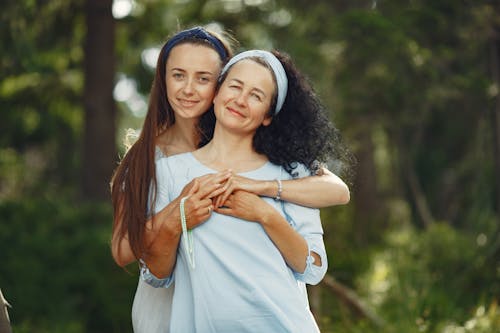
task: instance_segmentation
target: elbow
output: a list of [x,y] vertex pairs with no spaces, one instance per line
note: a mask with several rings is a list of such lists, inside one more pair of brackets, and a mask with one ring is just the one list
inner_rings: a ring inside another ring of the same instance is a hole
[[333,199],[330,203],[331,206],[340,205],[345,205],[349,203],[350,201],[350,192],[348,187],[346,184],[342,183],[343,184],[339,184],[338,188],[336,189],[335,194],[333,197]]
[[121,255],[120,257],[119,251],[113,247],[112,248],[112,257],[116,264],[121,267],[124,268],[127,264],[127,263]]
[[111,250],[112,254],[112,257],[116,264],[121,267],[124,268],[128,265],[136,260],[134,255],[131,253],[124,253],[127,251],[124,251],[117,246],[112,246]]
[[320,257],[318,265],[314,263],[316,260],[309,259],[306,265],[304,272],[302,273],[295,272],[295,277],[299,280],[307,284],[312,285],[316,285],[320,283],[326,274],[328,267],[328,263],[326,255],[322,250],[323,254],[321,255],[316,255]]
[[117,265],[123,268],[125,268],[125,265],[126,267],[128,263],[124,260],[118,255],[114,253],[112,253],[113,260],[114,260]]
[[345,184],[344,183],[344,188],[341,195],[339,200],[341,205],[344,205],[349,203],[350,201],[350,191],[347,185]]

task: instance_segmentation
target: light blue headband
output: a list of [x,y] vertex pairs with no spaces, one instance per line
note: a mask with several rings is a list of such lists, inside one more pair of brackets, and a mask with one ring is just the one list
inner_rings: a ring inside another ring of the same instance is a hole
[[274,115],[278,114],[282,107],[286,97],[287,93],[288,85],[288,81],[286,73],[284,68],[280,61],[271,53],[267,51],[259,50],[249,50],[238,54],[231,58],[227,64],[223,68],[220,75],[221,77],[227,72],[230,67],[241,60],[248,58],[255,57],[260,58],[267,62],[271,68],[274,74],[276,80],[278,93],[277,94],[277,99],[275,111]]

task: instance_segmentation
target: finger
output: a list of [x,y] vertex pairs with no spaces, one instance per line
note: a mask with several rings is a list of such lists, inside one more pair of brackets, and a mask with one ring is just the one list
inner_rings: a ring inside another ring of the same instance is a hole
[[188,195],[191,195],[195,193],[199,190],[200,185],[198,180],[196,179],[193,180],[193,185],[189,191],[188,190]]
[[234,207],[233,206],[234,201],[231,199],[233,196],[234,195],[230,195],[224,202],[219,205],[219,207],[230,208]]
[[220,206],[224,205],[224,203],[227,198],[233,191],[233,185],[234,181],[233,180],[233,176],[226,181],[226,182],[223,187],[224,190],[222,195],[218,198],[217,205]]
[[210,183],[201,188],[200,189],[197,194],[197,198],[202,199],[210,199],[223,191],[221,191],[222,185],[218,183]]
[[197,178],[201,180],[202,186],[203,186],[208,184],[212,182],[215,183],[222,183],[226,181],[231,175],[232,173],[228,171],[222,171],[214,174],[210,174]]
[[224,193],[224,188],[222,186],[218,186],[220,187],[216,189],[207,195],[206,194],[206,198],[208,198],[212,199],[219,196],[220,194]]
[[232,211],[232,209],[228,207],[222,206],[224,207],[216,207],[215,206],[214,211],[220,214],[227,215],[231,215]]
[[222,171],[214,175],[213,179],[212,179],[214,182],[223,183],[232,176],[232,172],[227,170],[226,171]]
[[223,195],[224,194],[222,194],[218,196],[217,199],[215,206],[217,207],[221,207],[223,204],[223,199],[222,201]]
[[226,204],[226,200],[228,199],[230,195],[232,195],[234,190],[234,186],[233,183],[231,183],[221,196],[220,199],[219,205],[222,206]]

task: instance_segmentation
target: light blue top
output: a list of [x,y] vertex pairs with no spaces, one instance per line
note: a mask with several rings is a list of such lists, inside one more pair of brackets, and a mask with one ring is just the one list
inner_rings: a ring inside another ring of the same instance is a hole
[[[293,228],[305,238],[311,251],[316,252],[321,258],[322,267],[314,265],[312,256],[308,256],[306,270],[301,274],[292,270],[287,264],[277,248],[259,224],[213,212],[209,220],[192,230],[194,240],[195,268],[191,268],[184,249],[186,245],[182,238],[178,249],[176,265],[172,275],[164,280],[156,279],[144,266],[140,275],[153,286],[169,287],[175,279],[175,287],[172,307],[170,333],[189,333],[280,332],[320,332],[310,311],[304,283],[315,284],[321,281],[327,269],[327,260],[322,236],[323,232],[318,210],[267,198],[263,198],[284,216]],[[215,171],[201,164],[190,152],[159,159],[157,163],[158,192],[155,211],[159,211],[180,194],[184,186],[192,179]],[[269,162],[257,169],[240,175],[261,180],[278,179],[291,179],[290,175],[280,167]],[[298,172],[305,176],[305,168]]]

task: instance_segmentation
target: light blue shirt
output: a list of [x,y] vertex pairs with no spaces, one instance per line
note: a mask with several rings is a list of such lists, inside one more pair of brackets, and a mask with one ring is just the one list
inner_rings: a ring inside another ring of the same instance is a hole
[[[175,286],[172,307],[170,329],[171,333],[277,332],[320,332],[310,311],[304,283],[316,284],[324,277],[327,267],[327,259],[323,241],[323,232],[318,210],[275,200],[271,198],[263,198],[284,216],[293,228],[305,238],[310,249],[321,257],[321,266],[314,265],[312,255],[306,259],[306,270],[302,273],[293,271],[286,263],[280,252],[259,223],[247,221],[213,212],[209,220],[193,229],[195,268],[190,267],[184,248],[186,244],[182,238],[178,249],[176,265],[172,275],[165,279],[157,279],[144,267],[140,273],[145,281],[156,287],[168,287],[175,279]],[[203,165],[190,152],[157,160],[158,195],[154,211],[159,211],[180,194],[184,186],[192,179],[215,171]],[[291,179],[290,175],[280,167],[269,162],[257,169],[240,175],[261,180],[278,179]],[[300,173],[305,174],[304,168]]]

